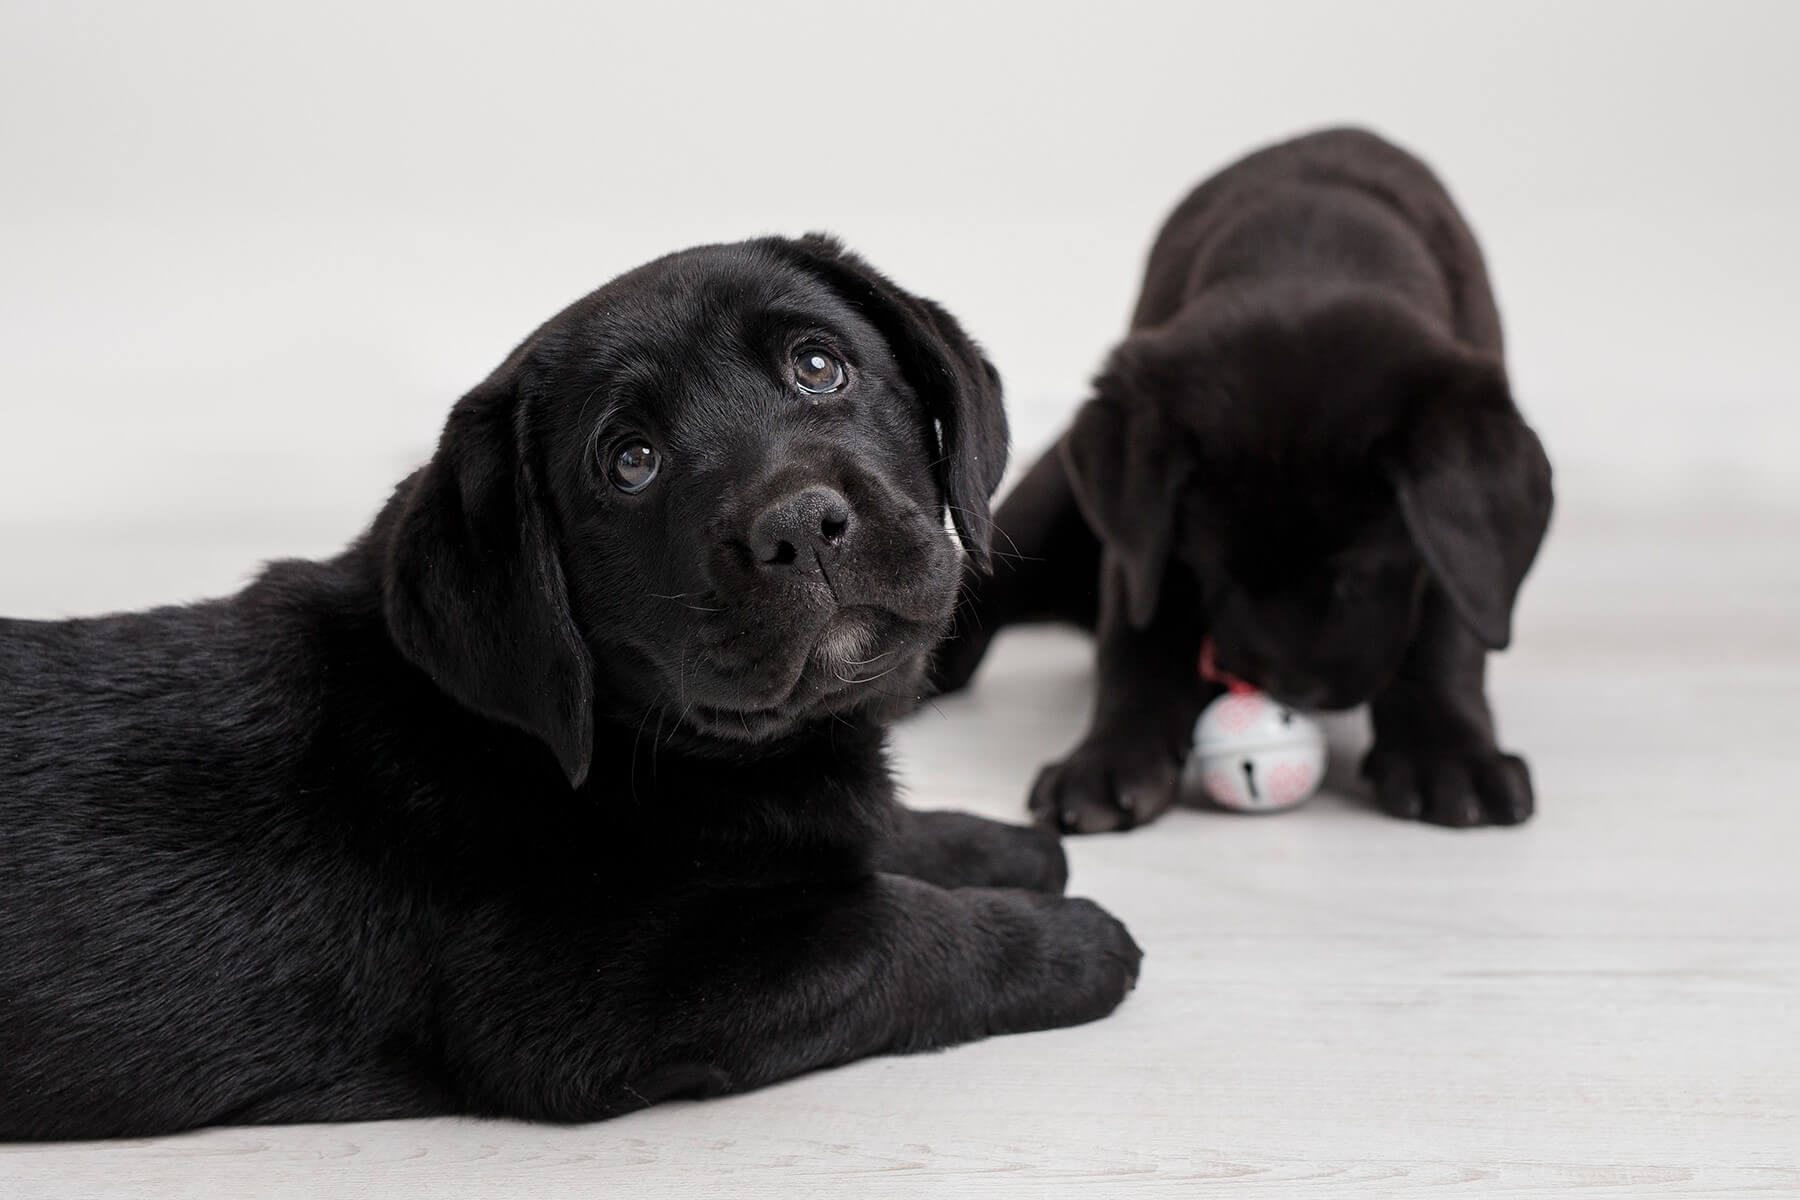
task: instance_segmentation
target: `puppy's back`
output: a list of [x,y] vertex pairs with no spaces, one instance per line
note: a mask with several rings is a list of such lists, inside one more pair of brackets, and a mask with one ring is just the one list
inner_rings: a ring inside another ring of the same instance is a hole
[[[242,598],[67,622],[0,620],[0,943],[0,1140],[170,1131],[232,1114],[260,1120],[248,1106],[273,1085],[348,1078],[363,1051],[361,1028],[394,1029],[384,1010],[350,1021],[348,976],[376,955],[398,964],[393,979],[422,980],[425,971],[408,938],[418,921],[396,915],[378,868],[344,850],[355,832],[329,809],[326,798],[300,788],[294,768],[315,732],[305,715],[316,699],[291,652],[302,631],[298,619],[251,621]],[[397,987],[381,1001],[399,1010],[416,999]]]
[[[1161,325],[1182,309],[1198,291],[1228,274],[1235,280],[1258,271],[1361,271],[1366,283],[1419,294],[1423,286],[1416,269],[1428,259],[1437,277],[1428,286],[1441,294],[1450,331],[1465,345],[1497,355],[1503,349],[1500,323],[1480,248],[1445,187],[1427,165],[1411,154],[1365,129],[1341,128],[1312,133],[1253,152],[1202,183],[1180,203],[1162,227],[1153,246],[1132,329]],[[1354,235],[1333,239],[1329,228],[1334,221],[1357,227]],[[1354,253],[1357,241],[1385,243],[1377,253]],[[1277,227],[1286,234],[1281,242],[1262,234]],[[1296,254],[1294,238],[1304,233],[1310,239]],[[1307,252],[1316,256],[1311,264],[1297,261]]]

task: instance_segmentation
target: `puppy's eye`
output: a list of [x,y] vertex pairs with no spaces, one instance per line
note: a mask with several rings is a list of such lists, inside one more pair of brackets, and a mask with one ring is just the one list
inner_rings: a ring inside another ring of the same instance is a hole
[[802,391],[811,394],[822,394],[836,392],[844,386],[847,376],[843,364],[829,352],[817,346],[803,346],[794,351],[791,362],[795,385]]
[[633,436],[616,443],[611,450],[608,470],[609,478],[615,488],[627,494],[636,494],[644,490],[654,479],[660,467],[660,456],[654,447],[641,437]]

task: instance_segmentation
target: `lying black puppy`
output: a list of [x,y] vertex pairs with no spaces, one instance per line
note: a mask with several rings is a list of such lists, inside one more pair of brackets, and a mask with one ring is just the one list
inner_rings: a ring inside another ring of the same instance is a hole
[[[1099,697],[1092,727],[1075,752],[1039,775],[1029,806],[1043,822],[1086,833],[1154,820],[1170,803],[1194,719],[1228,676],[1244,679],[1294,707],[1344,708],[1371,702],[1376,742],[1363,767],[1388,813],[1454,826],[1520,823],[1533,812],[1533,791],[1524,761],[1497,749],[1484,689],[1485,652],[1509,644],[1512,603],[1546,530],[1552,504],[1549,462],[1509,396],[1498,316],[1478,246],[1443,187],[1418,159],[1366,132],[1339,129],[1256,152],[1203,184],[1178,207],[1157,238],[1129,336],[1115,349],[1069,433],[1019,484],[995,517],[1003,546],[1018,549],[976,593],[938,659],[939,685],[954,689],[971,677],[995,629],[1011,621],[1060,618],[1098,626]],[[1201,678],[1203,648],[1218,669]]]
[[578,1122],[671,1097],[742,1090],[831,1063],[1097,1019],[1132,987],[1140,955],[1122,926],[1091,903],[1061,898],[1065,861],[1053,835],[956,814],[910,814],[896,806],[880,724],[916,701],[928,650],[947,625],[960,574],[948,510],[973,562],[987,561],[986,507],[1006,454],[998,379],[954,320],[823,238],[706,247],[667,257],[617,279],[545,324],[454,408],[433,461],[402,484],[365,537],[328,563],[278,562],[234,599],[97,620],[0,624],[0,1137],[57,1138],[156,1133],[211,1123],[348,1120],[465,1112]]

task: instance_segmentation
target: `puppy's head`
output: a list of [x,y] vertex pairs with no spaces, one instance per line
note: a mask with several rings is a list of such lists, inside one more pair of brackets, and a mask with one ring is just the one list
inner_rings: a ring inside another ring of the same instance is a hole
[[540,736],[577,785],[589,771],[595,722],[670,724],[689,745],[739,746],[770,742],[805,724],[861,712],[884,716],[913,703],[928,652],[952,611],[961,567],[956,541],[981,566],[988,562],[988,500],[1005,466],[1007,439],[997,374],[947,312],[900,289],[828,238],[808,237],[705,247],[668,256],[622,276],[550,320],[454,408],[433,461],[407,484],[387,551],[387,620],[400,650],[463,704]]
[[[1078,500],[1121,566],[1132,620],[1144,626],[1171,594],[1196,598],[1219,668],[1299,707],[1343,708],[1365,701],[1393,676],[1416,632],[1427,586],[1436,583],[1462,622],[1489,648],[1508,645],[1514,599],[1546,529],[1551,507],[1550,468],[1539,441],[1520,417],[1499,362],[1457,349],[1398,306],[1352,301],[1325,304],[1298,317],[1287,307],[1136,334],[1118,349],[1064,446]],[[1169,588],[1171,570],[1192,586]]]

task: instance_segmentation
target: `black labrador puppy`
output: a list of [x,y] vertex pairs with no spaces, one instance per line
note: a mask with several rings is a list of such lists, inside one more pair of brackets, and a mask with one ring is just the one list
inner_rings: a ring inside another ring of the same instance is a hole
[[1191,192],[1158,234],[1129,335],[1114,350],[1068,434],[1023,479],[996,515],[1002,547],[1017,550],[976,593],[937,660],[940,686],[958,688],[973,674],[995,629],[1011,621],[1060,618],[1098,627],[1099,696],[1091,729],[1070,757],[1043,770],[1029,800],[1038,819],[1071,832],[1122,829],[1154,819],[1170,805],[1196,714],[1235,676],[1292,706],[1339,709],[1370,702],[1376,741],[1363,766],[1386,812],[1451,826],[1520,823],[1534,810],[1525,762],[1498,749],[1483,686],[1486,653],[1509,644],[1513,602],[1546,530],[1552,505],[1550,464],[1510,397],[1499,319],[1478,244],[1442,185],[1418,159],[1367,132],[1337,129],[1254,152]]
[[917,700],[928,651],[948,624],[962,565],[946,512],[974,564],[988,561],[986,506],[1007,454],[998,378],[955,321],[823,238],[691,249],[626,274],[549,320],[453,409],[433,460],[402,484],[364,537],[332,561],[275,563],[235,598],[132,615],[48,623],[0,621],[0,1137],[57,1138],[151,1134],[208,1124],[376,1119],[456,1112],[581,1122],[678,1096],[744,1090],[831,1063],[1097,1019],[1133,986],[1140,954],[1121,925],[1091,903],[1061,897],[1065,864],[1054,835],[953,814],[914,814],[897,807],[881,727]]

